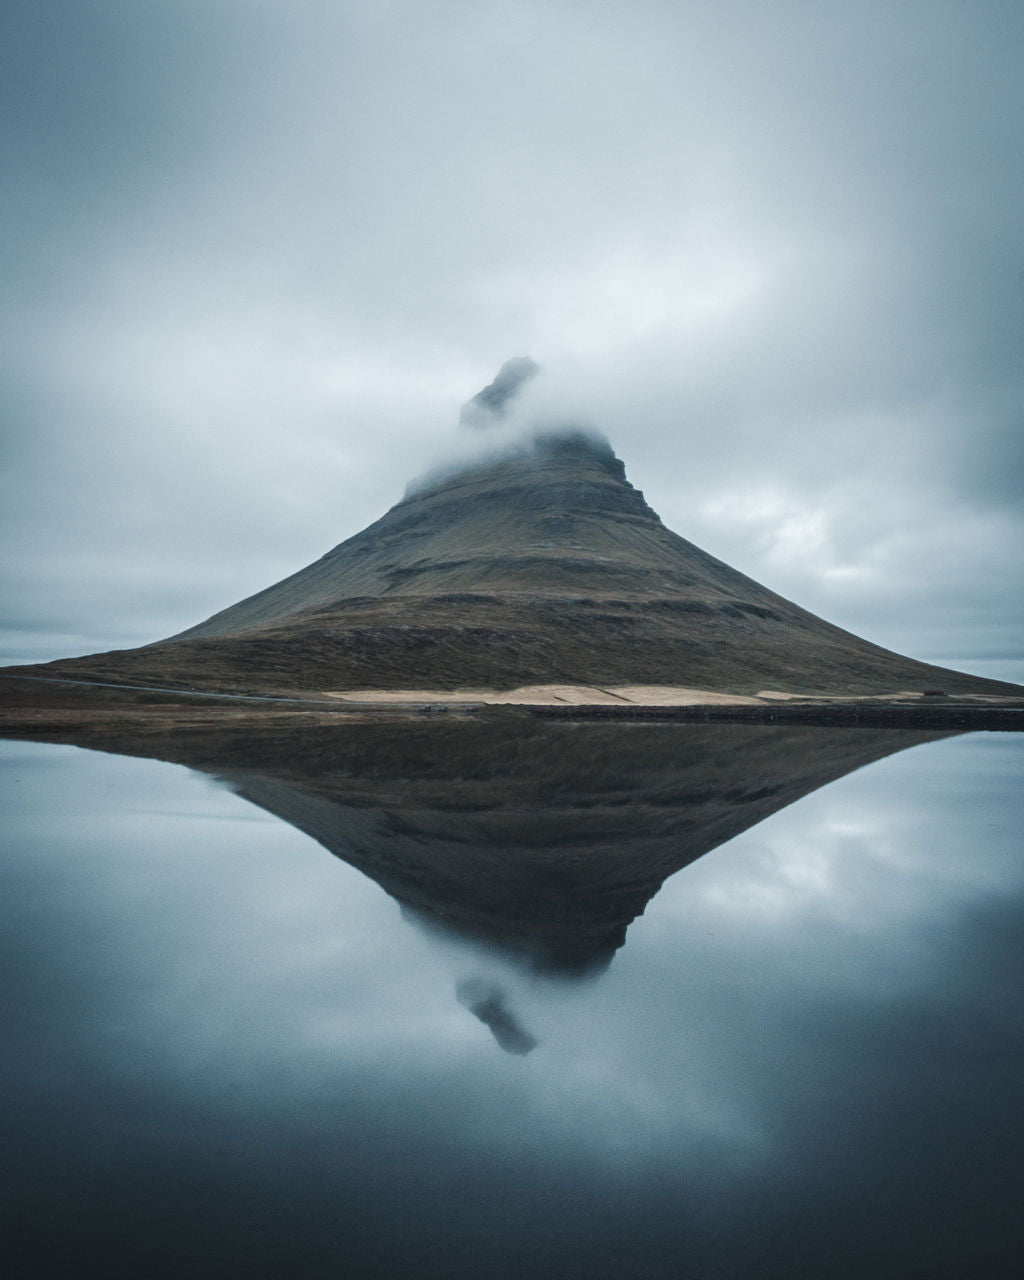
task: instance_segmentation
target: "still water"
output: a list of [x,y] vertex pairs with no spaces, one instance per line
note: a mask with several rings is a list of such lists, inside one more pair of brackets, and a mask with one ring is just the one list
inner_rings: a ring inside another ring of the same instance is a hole
[[[616,949],[583,966],[575,920],[572,964],[524,961],[470,890],[476,935],[442,906],[404,905],[305,832],[326,829],[367,830],[366,789],[331,816],[304,808],[304,831],[273,815],[297,803],[235,772],[224,782],[177,764],[57,746],[3,741],[2,969],[6,1275],[20,1277],[542,1277],[1014,1277],[1024,1274],[1024,1011],[1024,735],[972,734],[913,745],[819,787],[670,875]],[[405,818],[374,838],[421,850],[438,837],[436,804],[430,822]],[[705,792],[695,800],[717,837],[732,832]],[[479,824],[482,801],[451,818]],[[458,844],[472,862],[475,845],[461,826]],[[517,849],[539,839],[519,826]],[[628,834],[610,842],[630,857]]]

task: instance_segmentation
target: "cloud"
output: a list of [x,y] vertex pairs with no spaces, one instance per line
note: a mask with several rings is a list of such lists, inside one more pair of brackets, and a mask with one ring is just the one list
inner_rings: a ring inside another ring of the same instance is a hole
[[[892,619],[892,643],[942,650],[951,592],[973,612],[955,647],[979,654],[1020,617],[1006,602],[1020,598],[1024,294],[1017,128],[1024,102],[1016,59],[1024,18],[1008,5],[969,10],[953,0],[866,5],[602,3],[377,4],[157,3],[140,7],[109,0],[92,6],[15,4],[10,13],[1,133],[8,174],[3,200],[13,257],[0,318],[6,340],[7,541],[18,576],[5,584],[14,619],[41,633],[40,656],[57,656],[69,628],[104,646],[166,635],[313,559],[381,513],[454,437],[459,408],[511,356],[528,351],[547,371],[536,399],[604,430],[665,522],[696,541],[710,531],[741,568],[864,631],[893,610],[894,560],[877,549],[904,524],[919,536],[899,568],[920,584],[925,602]],[[725,527],[721,513],[751,494],[772,494],[778,514]],[[946,545],[960,544],[961,580],[941,578]],[[841,596],[837,568],[853,570],[858,593]],[[793,513],[821,513],[804,541]]]

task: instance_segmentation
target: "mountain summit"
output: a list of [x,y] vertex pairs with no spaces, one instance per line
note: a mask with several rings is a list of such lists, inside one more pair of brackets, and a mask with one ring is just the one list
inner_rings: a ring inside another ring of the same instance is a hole
[[460,425],[485,429],[504,416],[509,403],[516,397],[524,383],[540,372],[540,366],[529,357],[515,357],[506,362],[499,371],[495,379],[463,406],[460,416]]
[[[810,695],[881,695],[906,690],[1020,695],[1018,687],[959,674],[899,656],[829,624],[726,565],[669,530],[627,479],[624,466],[601,435],[567,428],[544,431],[498,456],[416,487],[380,519],[314,563],[169,640],[138,649],[56,663],[65,674],[236,690],[395,690],[514,689],[523,685],[674,686],[749,697],[765,690]],[[498,416],[537,366],[525,358],[507,363],[492,384],[474,398],[470,414]]]

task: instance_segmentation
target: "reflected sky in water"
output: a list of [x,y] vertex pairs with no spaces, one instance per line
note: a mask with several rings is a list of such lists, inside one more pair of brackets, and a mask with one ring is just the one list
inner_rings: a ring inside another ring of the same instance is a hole
[[878,762],[810,795],[673,876],[636,922],[607,971],[582,979],[544,977],[406,916],[378,886],[297,831],[185,767],[38,744],[0,743],[6,825],[2,893],[5,1147],[13,1156],[6,1179],[16,1275],[79,1274],[85,1258],[112,1275],[640,1277],[1012,1275],[1019,1255],[1024,1038],[1019,982],[1024,960],[1024,737],[982,733],[928,744]]

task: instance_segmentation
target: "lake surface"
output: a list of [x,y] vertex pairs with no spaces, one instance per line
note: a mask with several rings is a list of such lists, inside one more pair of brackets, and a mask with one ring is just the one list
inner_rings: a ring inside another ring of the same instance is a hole
[[[1008,1277],[1021,1275],[1024,1131],[1024,735],[972,734],[913,745],[813,791],[668,877],[616,949],[589,967],[528,962],[502,943],[445,929],[442,907],[400,906],[378,883],[269,811],[296,803],[236,776],[223,783],[178,764],[33,743],[0,742],[3,801],[2,924],[3,1077],[8,1276],[475,1277]],[[412,850],[427,843],[423,818],[390,830]],[[453,818],[470,861],[474,850],[465,805]],[[344,808],[331,824],[368,822],[364,810]],[[329,820],[303,808],[308,830]],[[265,808],[236,795],[247,786]]]

